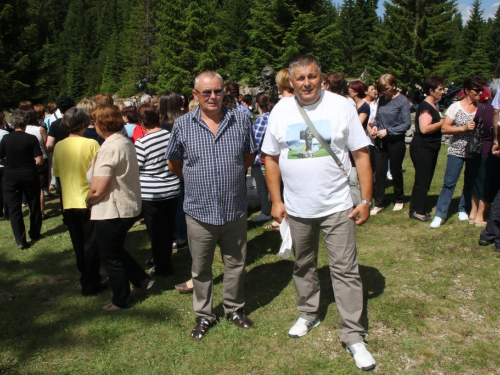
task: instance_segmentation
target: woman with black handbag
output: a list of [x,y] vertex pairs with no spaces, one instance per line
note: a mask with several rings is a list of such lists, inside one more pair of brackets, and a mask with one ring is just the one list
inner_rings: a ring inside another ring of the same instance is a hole
[[[493,107],[490,99],[479,105],[474,121],[478,124],[478,131],[476,153],[469,163],[472,171],[474,171],[471,191],[472,201],[471,211],[469,215],[469,223],[482,228],[486,227],[487,213],[491,205],[500,186],[500,175],[498,172],[500,165],[500,159],[493,155],[491,151],[495,137],[493,119]],[[484,102],[481,98],[479,102]],[[469,147],[469,152],[472,151]]]
[[[472,75],[465,79],[463,86],[465,97],[460,101],[453,103],[448,109],[442,127],[442,134],[452,134],[449,146],[444,181],[436,207],[435,217],[430,225],[431,228],[439,228],[446,218],[454,191],[464,165],[470,156],[466,151],[466,147],[476,126],[474,119],[477,107],[477,102],[486,83],[483,78],[477,75]],[[464,181],[464,188],[458,209],[459,213],[458,219],[461,221],[468,220],[468,216],[466,206],[471,197],[470,195],[471,179],[468,172],[471,169],[466,166]]]

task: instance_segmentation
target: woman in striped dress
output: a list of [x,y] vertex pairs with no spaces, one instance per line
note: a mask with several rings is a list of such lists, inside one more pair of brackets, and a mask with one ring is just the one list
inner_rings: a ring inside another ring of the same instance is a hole
[[170,137],[170,132],[160,127],[158,109],[148,102],[140,106],[138,110],[139,122],[147,133],[136,141],[135,144],[140,171],[140,177],[142,201],[142,212],[146,225],[152,248],[154,267],[150,269],[150,275],[158,275],[167,276],[172,274],[171,256],[177,199],[180,193],[180,179],[169,170],[165,153]]

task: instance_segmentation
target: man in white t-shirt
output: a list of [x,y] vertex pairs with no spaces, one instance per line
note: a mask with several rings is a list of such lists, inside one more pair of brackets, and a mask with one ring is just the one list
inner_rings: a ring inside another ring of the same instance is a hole
[[[272,215],[279,223],[284,219],[289,223],[295,257],[293,277],[297,292],[297,306],[301,316],[288,333],[291,338],[301,337],[320,323],[319,316],[320,287],[317,270],[317,259],[320,230],[324,237],[328,254],[335,298],[340,317],[339,336],[355,359],[356,365],[364,370],[372,370],[376,363],[366,348],[363,340],[366,332],[359,322],[363,308],[363,290],[358,268],[355,238],[355,225],[360,225],[368,220],[372,197],[372,174],[367,147],[369,143],[354,107],[346,98],[321,89],[322,78],[320,64],[313,56],[301,55],[290,62],[290,81],[297,98],[319,133],[332,147],[348,174],[351,168],[349,150],[356,163],[363,201],[354,210],[346,175],[339,168],[332,157],[311,134],[299,111],[295,97],[282,98],[271,112],[262,150],[266,155],[266,178],[272,202]],[[280,193],[280,178],[284,182],[284,203]]]

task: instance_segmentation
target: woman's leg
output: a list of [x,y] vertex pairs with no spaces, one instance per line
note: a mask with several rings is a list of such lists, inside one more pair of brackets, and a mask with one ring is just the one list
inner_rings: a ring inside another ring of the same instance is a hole
[[98,247],[100,256],[105,265],[108,274],[110,287],[113,293],[112,303],[116,306],[122,308],[127,308],[131,307],[129,279],[135,286],[140,287],[144,281],[148,279],[147,275],[124,248],[125,236],[135,221],[135,218],[131,218],[121,219],[117,219],[99,220],[95,221],[95,225]]
[[22,200],[23,190],[19,186],[18,182],[4,178],[3,183],[3,193],[4,199],[8,204],[8,214],[11,226],[16,242],[18,246],[27,246],[25,226],[22,214]]
[[395,200],[396,203],[404,203],[404,185],[402,167],[403,162],[406,151],[406,146],[404,137],[391,142],[389,141],[387,145],[393,184],[394,188]]
[[375,176],[376,181],[375,184],[374,193],[375,207],[384,207],[385,188],[385,184],[387,169],[388,154],[387,151],[381,150],[374,148]]
[[261,209],[262,213],[266,215],[270,215],[271,211],[271,207],[269,201],[269,195],[265,178],[264,166],[252,166],[251,168],[252,176],[255,180],[257,190],[261,204]]
[[464,163],[464,159],[452,155],[448,155],[447,160],[446,168],[444,178],[444,183],[440,193],[436,207],[435,217],[438,217],[444,220],[447,218],[448,211],[457,182],[460,176]]
[[175,217],[177,202],[176,198],[158,201],[142,201],[142,212],[146,225],[150,239],[155,267],[155,274],[168,275],[172,274],[172,267],[171,262],[173,235]]

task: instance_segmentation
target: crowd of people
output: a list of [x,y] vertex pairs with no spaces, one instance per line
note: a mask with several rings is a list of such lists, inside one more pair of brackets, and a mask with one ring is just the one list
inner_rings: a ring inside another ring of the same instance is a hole
[[[224,83],[219,73],[208,71],[200,73],[194,81],[193,100],[188,102],[188,95],[168,92],[156,97],[142,95],[140,102],[115,100],[105,93],[76,102],[65,95],[45,106],[24,101],[12,112],[8,123],[0,113],[0,215],[9,220],[18,249],[29,249],[22,212],[23,205],[29,205],[31,243],[41,240],[45,198],[53,184],[60,197],[59,205],[75,252],[82,296],[94,295],[110,288],[113,300],[102,309],[109,312],[132,308],[134,295],[147,292],[154,285],[154,277],[173,274],[172,251],[189,249],[192,258],[191,279],[174,287],[181,293],[192,293],[196,323],[189,337],[195,340],[203,339],[217,318],[213,310],[213,282],[212,265],[217,244],[220,248],[224,265],[223,308],[227,319],[244,330],[255,325],[245,313],[244,289],[247,234],[247,170],[251,172],[262,207],[249,221],[267,223],[266,228],[278,231],[285,221],[290,230],[295,262],[293,273],[299,317],[287,334],[298,339],[320,324],[317,259],[320,231],[325,242],[339,317],[339,336],[360,369],[372,370],[376,363],[364,343],[366,332],[360,323],[363,306],[363,292],[357,259],[354,229],[385,209],[386,182],[389,170],[394,190],[393,211],[402,211],[406,200],[402,166],[407,148],[405,137],[411,126],[411,104],[399,88],[394,74],[384,74],[372,85],[356,80],[348,83],[340,72],[322,74],[320,62],[310,55],[301,55],[276,74],[279,99],[267,93],[240,95],[237,82]],[[444,92],[444,78],[432,75],[422,84],[425,97],[416,110],[414,135],[409,148],[416,174],[409,204],[409,218],[429,223],[435,229],[446,222],[454,190],[465,165],[464,184],[457,217],[483,229],[478,244],[492,245],[500,252],[500,221],[498,117],[500,97],[493,86],[491,95],[484,95],[486,83],[480,76],[472,75],[463,82],[463,98],[450,105],[443,117],[438,104]],[[126,232],[140,219],[144,220],[152,251],[147,272],[125,249]],[[427,199],[444,134],[451,136],[443,185],[432,221]],[[362,200],[354,206],[345,172],[355,166]],[[473,152],[470,143],[480,135],[480,151]],[[107,273],[108,281],[102,283],[101,262]],[[333,151],[339,161],[329,156]]]

